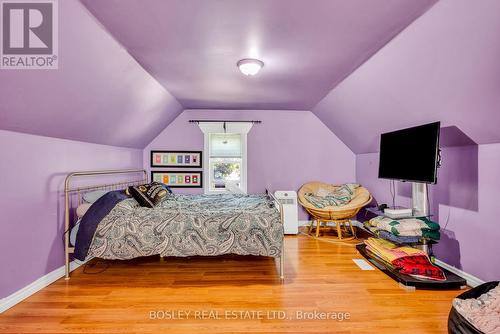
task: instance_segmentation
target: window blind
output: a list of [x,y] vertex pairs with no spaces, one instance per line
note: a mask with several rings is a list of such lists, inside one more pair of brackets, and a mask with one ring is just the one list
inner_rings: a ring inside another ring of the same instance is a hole
[[228,158],[241,157],[242,153],[241,144],[241,134],[231,133],[224,134],[210,134],[210,157],[215,158]]

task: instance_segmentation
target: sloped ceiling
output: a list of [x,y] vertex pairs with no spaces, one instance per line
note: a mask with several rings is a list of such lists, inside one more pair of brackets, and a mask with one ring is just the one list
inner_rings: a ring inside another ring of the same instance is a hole
[[171,94],[148,73],[102,28],[98,22],[78,0],[65,0],[59,2],[59,70],[0,70],[0,129],[117,146],[143,148],[182,111],[182,107]]
[[[1,70],[0,78],[0,129],[120,146],[143,148],[185,108],[278,109],[310,109],[356,153],[376,152],[381,132],[441,119],[444,127],[455,127],[479,144],[500,142],[500,75],[498,63],[500,56],[500,2],[495,0],[472,1],[464,0],[421,0],[353,0],[273,0],[242,1],[238,0],[81,0],[59,0],[60,47],[60,70]],[[262,58],[267,65],[257,77],[244,77],[235,69],[236,60],[249,56]]]
[[[313,0],[133,0],[82,0],[92,13],[144,68],[156,78],[186,108],[239,109],[284,109],[309,110],[339,82],[405,27],[434,4],[435,0]],[[248,57],[257,57],[266,62],[263,71],[256,77],[243,77],[236,67],[237,60]]]
[[423,123],[440,120],[443,127],[456,127],[478,144],[500,142],[500,1],[494,0],[473,1],[467,0],[441,0],[428,12],[412,24],[328,94],[312,111],[356,153],[374,152],[378,150],[380,133]]

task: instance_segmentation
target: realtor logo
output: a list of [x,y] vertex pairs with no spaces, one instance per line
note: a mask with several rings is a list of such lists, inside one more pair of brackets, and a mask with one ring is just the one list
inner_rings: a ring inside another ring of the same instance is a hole
[[56,0],[33,0],[29,1],[13,0],[0,0],[1,9],[0,16],[2,22],[1,27],[1,55],[0,68],[5,69],[58,69],[58,45],[57,4]]

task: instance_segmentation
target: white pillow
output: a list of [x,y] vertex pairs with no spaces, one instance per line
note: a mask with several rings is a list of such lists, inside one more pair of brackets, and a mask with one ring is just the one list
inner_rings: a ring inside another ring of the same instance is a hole
[[80,220],[78,220],[74,227],[71,229],[70,234],[70,244],[75,247],[77,234],[78,233]]
[[234,194],[245,194],[245,192],[238,187],[236,182],[234,181],[226,181],[225,184],[225,188],[230,192]]
[[90,203],[83,203],[77,207],[76,212],[78,218],[82,218],[90,207],[91,207],[92,204]]
[[97,201],[97,200],[108,192],[107,190],[96,190],[94,191],[88,192],[83,195],[83,198],[85,202],[89,203],[93,203]]

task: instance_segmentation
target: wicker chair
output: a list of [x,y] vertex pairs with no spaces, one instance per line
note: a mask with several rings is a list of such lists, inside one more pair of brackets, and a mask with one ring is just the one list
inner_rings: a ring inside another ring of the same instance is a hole
[[[312,217],[312,221],[309,230],[310,234],[315,227],[316,237],[319,237],[321,225],[323,222],[325,225],[330,222],[335,223],[335,225],[337,236],[340,240],[350,240],[355,238],[355,232],[351,222],[351,220],[361,209],[372,201],[372,197],[366,188],[362,187],[356,188],[353,199],[348,204],[339,206],[329,206],[321,209],[314,206],[303,196],[307,193],[317,194],[320,189],[323,189],[328,191],[333,190],[337,186],[318,182],[310,182],[303,185],[298,192],[298,199],[300,203]],[[316,221],[316,227],[313,226]],[[342,236],[343,232],[346,236]],[[349,225],[350,231],[348,230]]]

